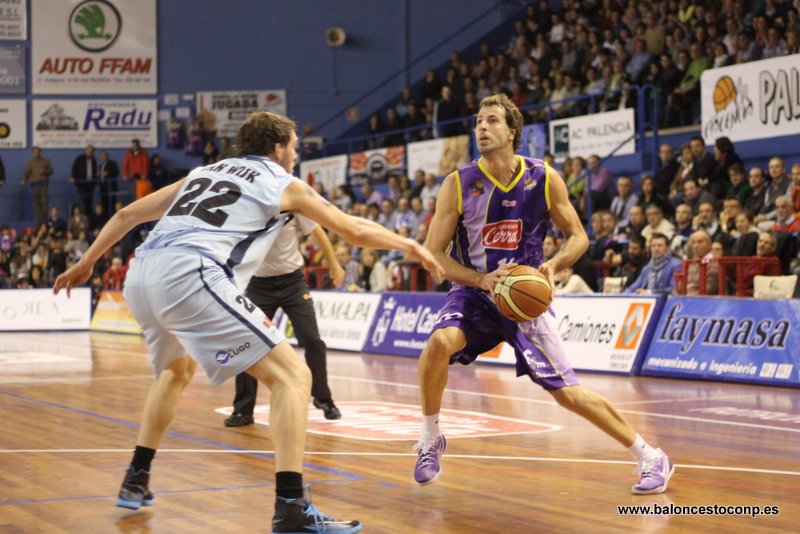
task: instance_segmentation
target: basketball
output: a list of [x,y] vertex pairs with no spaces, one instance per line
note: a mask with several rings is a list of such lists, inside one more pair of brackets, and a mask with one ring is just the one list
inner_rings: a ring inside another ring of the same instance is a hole
[[724,76],[718,80],[715,86],[713,95],[715,110],[718,112],[724,109],[737,97],[737,91],[734,82],[729,76]]
[[503,316],[516,322],[522,322],[534,319],[538,317],[547,310],[552,300],[552,293],[549,281],[541,272],[530,266],[520,265],[511,270],[495,287],[494,292],[495,303]]

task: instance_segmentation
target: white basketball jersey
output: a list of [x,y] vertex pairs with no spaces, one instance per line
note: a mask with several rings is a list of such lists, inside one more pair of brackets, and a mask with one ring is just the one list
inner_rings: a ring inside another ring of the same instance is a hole
[[177,246],[192,249],[233,273],[240,288],[245,286],[256,268],[265,257],[280,229],[293,216],[289,213],[280,214],[279,207],[282,191],[293,181],[298,179],[286,172],[283,168],[266,157],[247,156],[240,158],[230,158],[192,171],[186,179],[183,187],[170,207],[136,252]]

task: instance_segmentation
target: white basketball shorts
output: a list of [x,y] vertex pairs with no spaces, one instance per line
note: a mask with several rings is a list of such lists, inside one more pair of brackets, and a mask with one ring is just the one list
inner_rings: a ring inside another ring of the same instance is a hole
[[174,360],[187,354],[202,366],[213,383],[218,385],[251,367],[285,338],[258,307],[245,298],[223,268],[211,260],[188,248],[174,247],[141,252],[132,260],[126,278],[124,294],[133,315],[140,324],[151,353],[153,369],[157,375]]

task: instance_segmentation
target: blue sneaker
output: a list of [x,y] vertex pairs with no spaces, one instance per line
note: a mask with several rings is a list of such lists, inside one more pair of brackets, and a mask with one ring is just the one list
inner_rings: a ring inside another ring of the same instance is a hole
[[362,526],[359,521],[339,521],[318,511],[310,501],[310,486],[305,487],[306,494],[303,498],[287,499],[280,497],[276,497],[275,512],[272,522],[272,534],[308,534],[319,533],[354,534],[362,531]]
[[421,440],[414,446],[414,450],[418,453],[418,457],[414,471],[414,480],[421,485],[427,485],[436,481],[441,474],[441,470],[439,458],[444,452],[446,448],[446,440],[444,436],[440,434],[431,442],[424,442]]
[[651,458],[646,459],[640,462],[634,473],[641,475],[639,483],[631,487],[631,493],[638,495],[642,495],[663,493],[667,489],[668,483],[675,470],[674,465],[665,453],[660,449],[656,449],[657,455]]
[[136,470],[133,466],[129,466],[123,482],[118,494],[118,498],[116,506],[137,510],[142,506],[152,506],[155,502],[155,497],[149,489],[149,471],[143,470]]

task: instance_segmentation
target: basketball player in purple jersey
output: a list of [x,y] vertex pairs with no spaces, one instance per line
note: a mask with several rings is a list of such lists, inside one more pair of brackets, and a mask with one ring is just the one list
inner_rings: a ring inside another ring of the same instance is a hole
[[[520,145],[523,118],[516,106],[502,93],[482,99],[476,119],[475,136],[481,157],[446,178],[437,197],[436,209],[425,244],[445,268],[447,277],[454,283],[419,360],[420,395],[423,414],[423,433],[415,448],[418,453],[414,476],[419,485],[431,484],[441,475],[440,459],[446,447],[445,437],[440,433],[438,423],[442,397],[448,376],[448,365],[457,362],[468,364],[503,340],[515,349],[517,376],[525,375],[549,392],[560,405],[582,416],[627,448],[637,460],[640,481],[631,488],[633,494],[651,494],[665,491],[675,467],[664,452],[647,444],[605,397],[581,387],[566,357],[553,314],[549,311],[536,319],[518,324],[502,316],[493,302],[490,292],[513,266],[521,264],[537,267],[552,282],[555,273],[573,264],[587,249],[588,239],[577,214],[569,201],[565,183],[558,173],[540,160],[522,157],[515,154]],[[569,237],[554,258],[544,262],[542,245],[551,220]]]

